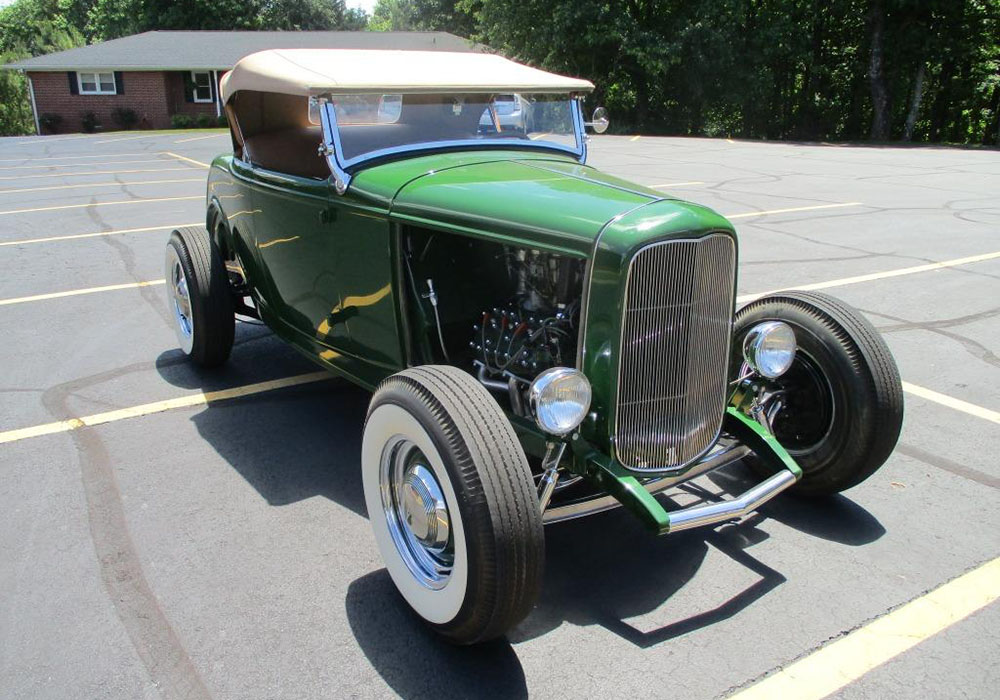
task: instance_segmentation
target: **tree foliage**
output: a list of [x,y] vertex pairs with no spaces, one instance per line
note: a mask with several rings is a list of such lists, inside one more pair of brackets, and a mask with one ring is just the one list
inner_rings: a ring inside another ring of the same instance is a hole
[[[918,93],[910,136],[917,140],[995,143],[997,138],[998,70],[1000,63],[1000,0],[577,0],[554,3],[543,0],[459,0],[459,9],[474,16],[476,39],[512,57],[549,69],[589,77],[597,86],[597,100],[607,104],[623,129],[662,133],[808,139],[895,139],[907,136],[907,124]],[[873,95],[881,100],[885,125],[877,124]]]
[[[76,47],[85,44],[84,37],[77,27],[61,14],[62,3],[57,0],[21,0],[0,10],[0,65],[23,58]],[[0,136],[34,133],[34,124],[25,76],[13,71],[1,70],[0,75]]]
[[[4,61],[154,29],[345,29],[447,31],[481,42],[506,55],[539,67],[589,78],[598,86],[591,102],[609,106],[615,128],[623,131],[778,139],[897,140],[997,143],[1000,132],[1000,0],[379,0],[370,19],[360,10],[346,8],[344,0],[20,0],[0,11],[0,48]],[[31,127],[22,77],[0,70],[0,132],[11,133]]]
[[459,7],[461,0],[377,0],[368,28],[377,31],[446,31],[465,37],[471,36],[476,30],[473,14],[470,10]]

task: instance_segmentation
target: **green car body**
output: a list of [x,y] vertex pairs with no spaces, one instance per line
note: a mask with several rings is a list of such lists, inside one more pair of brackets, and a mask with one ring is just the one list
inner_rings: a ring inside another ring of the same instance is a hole
[[[585,331],[579,343],[576,364],[590,380],[594,399],[572,447],[577,471],[588,474],[660,532],[669,528],[664,510],[616,460],[612,436],[619,357],[615,344],[621,333],[624,286],[630,260],[638,250],[655,242],[717,234],[737,238],[731,223],[712,210],[606,174],[563,154],[489,149],[432,153],[376,164],[356,172],[346,193],[338,195],[332,182],[262,170],[227,154],[214,159],[208,179],[208,224],[222,250],[235,251],[250,283],[248,290],[262,319],[280,336],[322,366],[369,389],[404,368],[434,361],[418,338],[427,333],[427,321],[414,312],[415,296],[407,287],[400,243],[403,227],[411,225],[457,237],[553,253],[585,261]],[[543,456],[548,438],[531,420],[509,414],[527,454]],[[774,442],[775,464],[784,466],[788,455]]]

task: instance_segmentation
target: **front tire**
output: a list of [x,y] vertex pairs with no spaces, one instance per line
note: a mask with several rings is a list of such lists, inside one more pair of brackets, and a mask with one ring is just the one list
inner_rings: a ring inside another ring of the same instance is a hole
[[[765,320],[783,321],[794,329],[797,345],[796,356],[790,369],[778,378],[765,382],[767,390],[780,392],[781,406],[769,416],[774,434],[802,468],[803,478],[794,489],[802,495],[819,496],[845,491],[870,477],[890,456],[900,435],[903,413],[903,396],[899,373],[890,351],[875,328],[856,310],[832,296],[814,292],[787,291],[761,298],[740,309],[735,320],[734,348],[740,348],[748,329]],[[764,467],[751,457],[751,466],[761,472]]]
[[507,418],[485,388],[464,371],[448,366],[422,366],[406,370],[386,379],[374,394],[368,411],[362,447],[362,479],[370,523],[388,572],[407,603],[435,631],[459,644],[472,644],[499,637],[528,614],[536,601],[543,581],[544,539],[541,517],[529,465]]
[[227,276],[218,249],[205,229],[200,227],[185,227],[171,232],[166,251],[165,270],[169,308],[174,319],[174,327],[181,349],[194,363],[203,367],[216,367],[228,359],[234,342],[235,322],[234,307]]

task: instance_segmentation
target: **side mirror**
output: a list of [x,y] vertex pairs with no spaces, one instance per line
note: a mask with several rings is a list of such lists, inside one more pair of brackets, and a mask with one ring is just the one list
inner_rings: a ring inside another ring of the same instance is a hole
[[594,112],[591,121],[585,123],[585,126],[591,127],[596,134],[601,134],[608,130],[609,124],[608,114],[606,108],[602,107],[597,107]]

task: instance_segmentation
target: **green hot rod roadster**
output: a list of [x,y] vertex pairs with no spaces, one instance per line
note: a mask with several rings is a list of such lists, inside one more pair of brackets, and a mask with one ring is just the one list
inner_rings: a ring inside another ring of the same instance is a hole
[[[165,254],[168,291],[181,347],[199,366],[219,365],[231,354],[236,315],[255,317],[323,367],[373,391],[364,431],[360,467],[369,520],[390,576],[406,601],[431,627],[454,642],[473,643],[501,635],[530,611],[542,585],[544,525],[623,506],[658,534],[739,519],[787,488],[808,496],[830,494],[855,486],[879,468],[894,448],[902,422],[902,389],[893,358],[875,330],[856,310],[824,294],[792,291],[766,295],[735,311],[737,240],[732,224],[711,210],[588,168],[586,127],[607,128],[602,109],[586,123],[580,103],[593,84],[533,69],[493,55],[395,51],[277,50],[248,55],[221,81],[234,152],[214,159],[208,178],[206,227],[173,231]],[[664,490],[741,460],[758,481],[745,492],[682,507],[665,507]],[[531,113],[517,128],[506,128],[500,113],[514,99]]]

